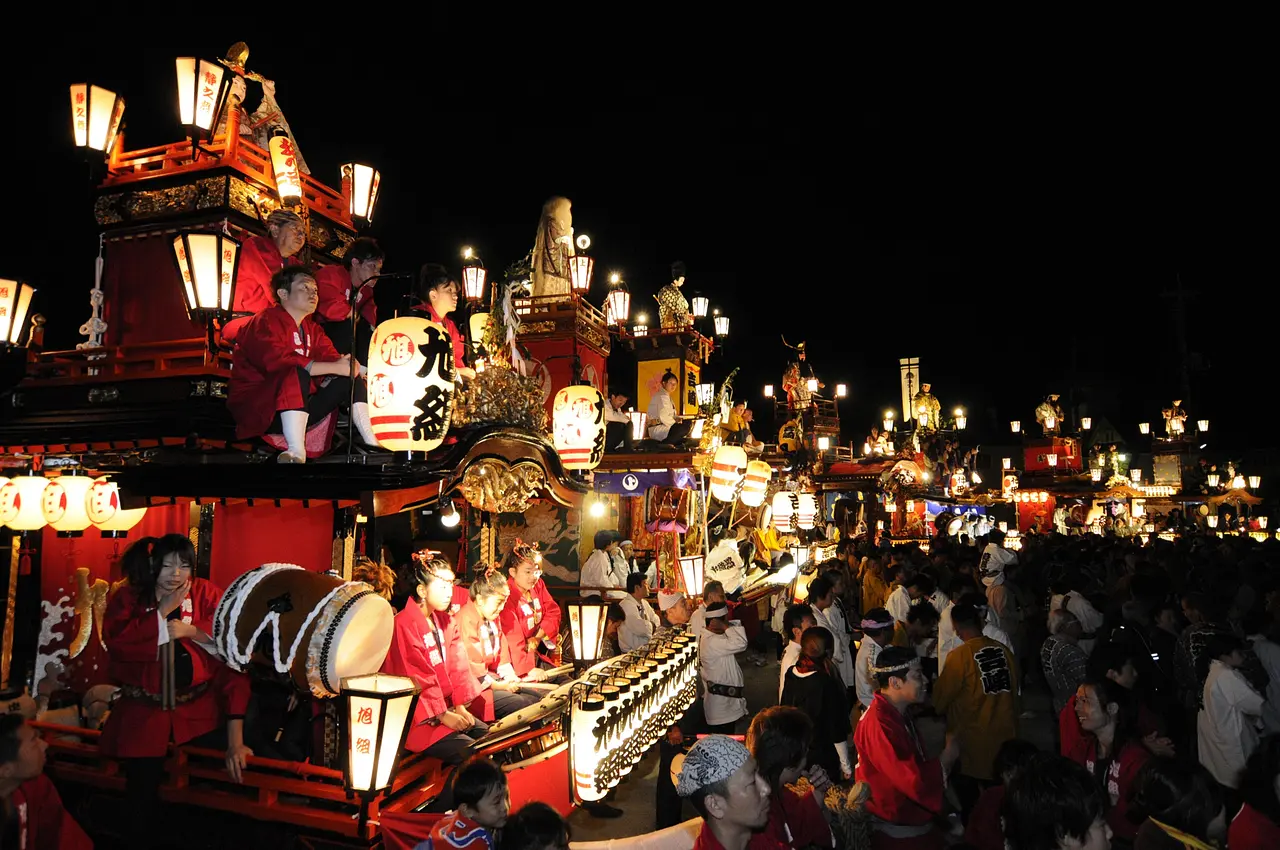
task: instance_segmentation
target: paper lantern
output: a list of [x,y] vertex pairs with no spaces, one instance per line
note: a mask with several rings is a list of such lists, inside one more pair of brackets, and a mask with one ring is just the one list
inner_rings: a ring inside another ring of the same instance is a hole
[[574,385],[558,390],[553,403],[553,443],[565,468],[573,470],[587,470],[595,468],[603,457],[605,440],[604,401],[600,392],[590,385]]
[[455,373],[452,339],[442,326],[420,317],[400,317],[378,324],[369,346],[367,383],[371,425],[375,438],[384,449],[396,452],[429,452],[440,445],[448,431]]
[[814,527],[818,512],[818,503],[815,495],[811,493],[801,493],[798,497],[796,512],[796,521],[798,528],[808,530]]
[[843,398],[847,397],[847,385],[843,383],[838,383],[836,386],[836,390],[835,394],[837,398]]
[[28,284],[20,283],[16,280],[0,279],[0,345],[18,345],[26,328],[26,321],[31,301],[36,290]]
[[282,205],[289,206],[299,203],[302,198],[302,178],[294,143],[283,130],[276,130],[269,140],[269,151],[278,197]]
[[1212,516],[1207,517],[1207,523],[1209,528],[1217,528],[1219,520],[1219,517],[1215,515],[1210,515]]
[[569,617],[575,662],[588,666],[601,658],[603,648],[603,643],[607,622],[607,614],[610,604],[598,597],[567,601],[566,606]]
[[624,325],[629,318],[630,306],[630,293],[623,289],[615,289],[606,296],[606,324]]
[[571,751],[573,787],[576,798],[583,802],[599,801],[604,797],[608,789],[596,787],[596,773],[602,759],[609,752],[603,748],[603,739],[597,739],[594,733],[597,722],[605,716],[605,700],[599,693],[591,692],[581,698],[573,707],[570,718]]
[[11,529],[18,531],[28,531],[40,529],[46,525],[43,508],[43,493],[49,482],[46,478],[40,475],[25,475],[10,479],[0,490],[0,520]]
[[371,166],[355,162],[342,165],[340,171],[343,177],[344,187],[349,187],[349,215],[356,220],[361,220],[367,223],[371,222],[379,195],[380,179],[380,172]]
[[694,296],[691,300],[692,315],[696,319],[707,317],[709,306],[709,299],[703,296]]
[[490,319],[490,314],[487,312],[478,312],[470,315],[468,322],[472,349],[478,352],[483,348],[485,330],[487,329]]
[[98,526],[102,538],[127,538],[129,533],[145,516],[147,512],[147,507],[132,509],[123,509],[117,510],[111,519]]
[[1139,424],[1140,433],[1144,435],[1148,435],[1150,431],[1150,423],[1144,422]]
[[1207,484],[1211,487],[1217,488],[1220,483],[1220,475],[1217,473],[1212,473],[1207,476]]
[[706,406],[711,404],[714,398],[715,390],[715,385],[712,383],[697,383],[695,389],[697,402],[700,407]]
[[1049,453],[1046,457],[1047,463],[1049,467],[1056,467],[1058,464],[1058,455],[1055,453]]
[[705,559],[703,555],[680,556],[679,561],[681,576],[684,581],[686,593],[690,596],[702,595],[704,587],[704,573]]
[[1268,525],[1268,517],[1264,516],[1258,516],[1257,520],[1260,530],[1266,530]]
[[821,436],[817,438],[817,447],[820,452],[827,452],[830,448],[830,438],[827,436]]
[[714,322],[715,332],[717,337],[727,337],[729,333],[729,317],[720,315],[714,317]]
[[1044,423],[1044,428],[1048,431],[1056,429],[1057,425],[1056,417],[1050,416],[1045,418]]
[[173,255],[182,286],[182,293],[189,316],[194,320],[201,321],[212,316],[228,314],[232,308],[240,258],[240,243],[217,231],[211,232],[180,232],[172,241]]
[[1004,457],[1002,460],[1002,470],[1012,470],[1012,459],[1008,457]]
[[347,788],[365,795],[371,795],[391,785],[418,695],[418,689],[411,678],[376,673],[368,675],[343,678],[340,689],[347,702],[347,762],[345,780]]
[[87,497],[93,485],[93,480],[85,475],[68,474],[49,481],[42,494],[42,508],[46,523],[62,536],[80,536],[91,524],[87,511]]
[[1013,420],[1010,424],[1012,433],[1020,433],[1021,429],[1021,420]]
[[641,323],[633,324],[633,328],[632,332],[634,337],[646,337],[648,334],[648,329],[647,324]]
[[763,503],[772,474],[772,469],[768,463],[758,460],[748,461],[740,498],[743,503],[750,507],[758,507]]
[[798,494],[786,491],[780,491],[774,495],[771,505],[772,521],[774,529],[781,532],[791,531],[794,525],[795,515],[798,509]]
[[468,301],[474,304],[482,301],[487,275],[487,271],[480,259],[472,254],[469,247],[465,253],[465,261],[462,269],[463,275],[463,285],[465,297]]
[[1210,421],[1207,419],[1202,419],[1197,421],[1197,425],[1200,432],[1204,433],[1210,431]]
[[1261,477],[1257,475],[1252,475],[1248,477],[1249,487],[1252,489],[1256,489],[1260,487]]
[[110,153],[121,125],[125,102],[123,97],[102,87],[82,83],[70,86],[72,124],[75,146],[84,149],[90,149],[104,153]]
[[630,424],[633,442],[645,439],[647,426],[647,413],[644,411],[631,410],[628,415],[630,419]]
[[1082,429],[1086,430],[1090,430],[1092,425],[1091,417],[1081,417],[1081,425]]
[[738,488],[742,481],[747,464],[747,456],[744,448],[736,445],[725,445],[718,448],[713,456],[710,483],[710,494],[724,503],[736,500]]
[[774,389],[774,385],[770,384],[766,384],[763,391],[764,397],[769,398],[773,398],[775,390]]
[[1102,477],[1102,469],[1096,467],[1091,469],[1091,475],[1092,481],[1096,482],[1100,482]]
[[1130,469],[1129,474],[1132,482],[1136,483],[1140,483],[1142,474],[1140,469]]
[[117,484],[106,477],[94,479],[86,496],[86,514],[91,524],[98,527],[112,519],[119,511],[119,489]]
[[215,130],[229,90],[230,81],[223,66],[218,63],[192,57],[181,57],[176,59],[180,120],[188,135],[194,139],[209,138]]

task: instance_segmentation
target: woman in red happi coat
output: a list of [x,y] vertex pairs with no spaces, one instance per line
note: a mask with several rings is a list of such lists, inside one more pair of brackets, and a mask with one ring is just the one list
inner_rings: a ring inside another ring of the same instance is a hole
[[540,656],[550,664],[550,657],[556,654],[561,618],[560,608],[547,590],[541,575],[541,555],[535,548],[518,539],[503,563],[503,571],[509,578],[510,594],[501,612],[500,623],[508,642],[512,665],[516,674],[523,677],[537,670]]
[[522,680],[512,667],[508,641],[499,624],[499,616],[507,601],[510,591],[509,584],[495,565],[480,571],[470,589],[470,599],[456,617],[463,642],[466,647],[472,674],[479,682],[483,690],[468,708],[481,719],[489,722],[504,717],[538,701],[537,694],[528,689],[521,691],[521,681],[535,681],[536,673],[532,671]]
[[[103,754],[123,759],[127,794],[134,822],[154,833],[154,815],[169,744],[199,743],[221,750],[224,745],[218,730],[226,721],[226,765],[231,776],[239,783],[250,750],[243,742],[243,719],[250,692],[247,677],[226,667],[212,652],[213,615],[223,592],[204,579],[192,577],[195,555],[191,542],[180,533],[141,539],[127,550],[121,562],[128,582],[111,597],[104,618],[103,633],[109,656],[109,676],[122,690],[109,716],[99,744]],[[167,654],[164,647],[171,642],[175,703],[171,709],[162,708],[162,683]]]

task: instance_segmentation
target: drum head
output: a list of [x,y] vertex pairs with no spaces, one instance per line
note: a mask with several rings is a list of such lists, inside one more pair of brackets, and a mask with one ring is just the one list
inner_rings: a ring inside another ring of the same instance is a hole
[[329,603],[328,609],[312,632],[309,643],[305,685],[317,696],[338,696],[342,678],[375,673],[380,669],[390,648],[394,630],[394,613],[389,603],[364,583],[356,583],[346,588]]

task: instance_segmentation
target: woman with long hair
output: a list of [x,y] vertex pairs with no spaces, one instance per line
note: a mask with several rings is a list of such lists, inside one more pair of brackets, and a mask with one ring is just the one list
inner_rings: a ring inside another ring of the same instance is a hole
[[[126,550],[121,562],[127,582],[109,599],[102,631],[109,655],[109,677],[120,686],[120,695],[107,721],[100,743],[103,754],[123,759],[127,799],[144,841],[164,833],[153,819],[159,814],[158,797],[168,746],[206,738],[201,742],[221,750],[223,742],[210,740],[225,719],[227,772],[239,783],[251,749],[244,745],[243,722],[250,691],[247,677],[226,667],[213,652],[213,617],[223,591],[206,580],[192,576],[196,556],[191,542],[180,533],[140,539]],[[162,707],[162,683],[171,675],[176,699],[172,708]]]
[[467,708],[478,717],[488,722],[504,717],[536,702],[538,697],[534,692],[521,690],[521,682],[533,680],[534,674],[527,675],[523,681],[514,671],[506,636],[502,631],[498,619],[510,593],[509,583],[495,565],[479,570],[470,587],[470,601],[462,607],[457,616],[458,627],[467,653],[471,673],[482,689],[480,694]]
[[1141,770],[1151,757],[1137,730],[1137,706],[1134,698],[1128,689],[1107,678],[1091,678],[1078,687],[1076,705],[1077,717],[1082,733],[1066,756],[1085,767],[1099,784],[1108,803],[1107,821],[1112,830],[1116,844],[1130,847],[1137,832],[1137,825],[1127,815]]
[[1222,790],[1203,766],[1167,758],[1154,758],[1141,771],[1130,811],[1132,819],[1141,822],[1134,841],[1134,850],[1210,850],[1226,836],[1226,819]]
[[517,538],[512,549],[503,560],[501,573],[509,579],[510,594],[500,616],[501,627],[508,640],[512,665],[517,675],[524,677],[539,668],[539,659],[546,660],[549,666],[559,652],[561,610],[550,594],[541,576],[542,556],[535,545],[527,544]]

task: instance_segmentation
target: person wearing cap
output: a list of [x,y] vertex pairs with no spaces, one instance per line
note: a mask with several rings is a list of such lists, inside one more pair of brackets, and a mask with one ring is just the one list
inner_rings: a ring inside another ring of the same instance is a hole
[[959,744],[954,736],[948,735],[946,745],[939,758],[926,758],[909,709],[927,700],[927,683],[914,649],[902,647],[886,647],[869,671],[878,688],[872,702],[853,734],[858,757],[855,778],[870,788],[870,798],[864,807],[874,817],[871,848],[892,848],[942,848],[945,841],[934,822],[945,815],[944,796],[945,777],[959,757]]
[[[374,295],[377,278],[381,271],[385,255],[377,241],[369,237],[360,237],[349,245],[343,255],[343,263],[322,266],[316,273],[319,301],[316,311],[316,319],[324,323],[325,331],[339,352],[353,355],[360,363],[367,363],[369,343],[378,321],[377,308]],[[353,342],[351,332],[352,294],[355,290],[354,309],[360,317],[356,327],[356,337]]]
[[689,607],[688,599],[683,592],[676,591],[658,590],[658,604],[660,617],[667,626],[675,626],[684,625],[690,622],[691,613]]
[[619,631],[619,648],[624,652],[630,652],[643,646],[652,638],[654,633],[660,626],[660,620],[647,600],[649,589],[647,578],[641,573],[632,573],[627,579],[627,595],[621,599],[621,605],[626,615],[626,619]]
[[619,588],[604,592],[607,600],[623,599],[627,594],[620,589],[625,586],[627,573],[618,574],[613,556],[618,547],[618,536],[616,531],[602,529],[595,532],[594,539],[594,549],[583,566],[580,575],[580,595],[584,597],[601,597],[601,588]]
[[678,794],[690,802],[703,819],[703,824],[694,844],[694,850],[787,850],[788,846],[762,831],[768,823],[770,811],[770,787],[758,771],[756,762],[745,745],[724,735],[710,735],[698,741],[684,758],[679,768]]
[[291,210],[277,209],[269,215],[266,222],[267,234],[250,237],[241,245],[232,312],[239,315],[222,328],[222,338],[228,342],[235,342],[244,326],[252,316],[277,304],[271,279],[286,266],[298,262],[297,256],[306,244],[305,226],[300,216]]
[[733,734],[736,722],[747,714],[743,674],[736,655],[746,649],[748,641],[746,633],[740,622],[728,620],[729,611],[726,601],[709,603],[704,612],[705,621],[704,630],[697,634],[700,676],[703,684],[703,706],[707,732]]

